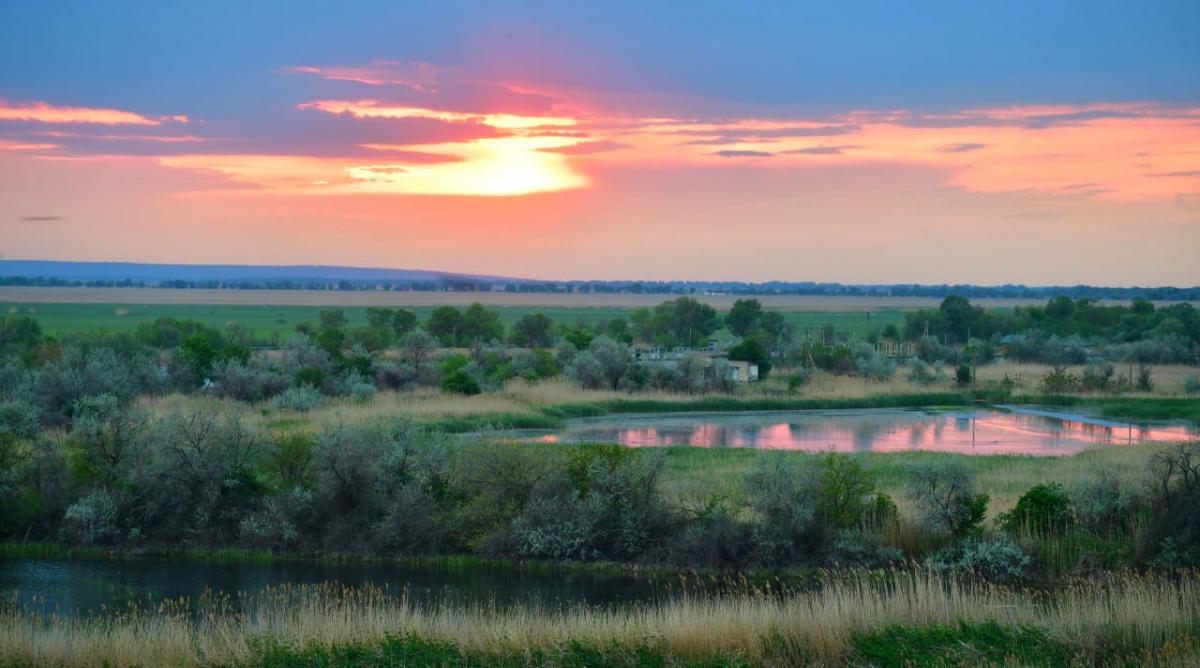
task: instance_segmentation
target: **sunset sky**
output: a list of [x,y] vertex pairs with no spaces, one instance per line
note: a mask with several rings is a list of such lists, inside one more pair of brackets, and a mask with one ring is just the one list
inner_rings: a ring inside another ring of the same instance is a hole
[[10,2],[0,4],[0,250],[5,258],[205,263],[332,264],[429,269],[538,278],[785,280],[1198,286],[1200,276],[1200,2],[817,3],[479,2]]

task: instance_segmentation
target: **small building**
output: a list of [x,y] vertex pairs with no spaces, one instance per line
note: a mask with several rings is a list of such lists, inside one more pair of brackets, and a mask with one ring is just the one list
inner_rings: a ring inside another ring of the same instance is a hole
[[739,360],[729,360],[731,380],[737,383],[753,382],[759,380],[759,368],[757,363]]

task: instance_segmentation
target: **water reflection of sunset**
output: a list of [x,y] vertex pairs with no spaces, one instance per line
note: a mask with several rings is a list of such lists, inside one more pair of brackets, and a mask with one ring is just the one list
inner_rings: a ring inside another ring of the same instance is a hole
[[545,442],[612,442],[634,447],[679,446],[714,447],[747,447],[764,449],[857,452],[896,452],[917,450],[974,454],[1016,454],[1042,456],[1070,455],[1094,447],[1137,444],[1152,441],[1174,441],[1200,436],[1200,430],[1180,424],[1134,424],[1096,419],[1085,416],[1012,407],[1008,410],[982,409],[945,412],[898,410],[867,410],[766,412],[742,414],[687,414],[616,416],[575,422],[562,432],[538,438]]

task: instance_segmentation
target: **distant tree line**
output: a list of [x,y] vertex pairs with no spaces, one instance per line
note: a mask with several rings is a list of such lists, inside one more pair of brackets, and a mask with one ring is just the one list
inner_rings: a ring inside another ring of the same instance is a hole
[[712,293],[754,296],[797,295],[862,297],[916,297],[941,298],[953,295],[969,298],[1011,298],[1044,299],[1060,296],[1076,299],[1109,300],[1200,301],[1200,287],[1170,287],[1034,286],[1015,285],[981,286],[966,284],[947,285],[891,284],[855,284],[775,281],[758,283],[714,281],[598,281],[594,280],[552,281],[448,277],[435,280],[355,279],[253,280],[206,280],[202,281],[169,279],[155,281],[126,279],[73,280],[44,276],[10,276],[0,276],[0,286],[87,287],[153,287],[183,289],[301,290],[336,291],[419,291],[545,293],[697,295]]

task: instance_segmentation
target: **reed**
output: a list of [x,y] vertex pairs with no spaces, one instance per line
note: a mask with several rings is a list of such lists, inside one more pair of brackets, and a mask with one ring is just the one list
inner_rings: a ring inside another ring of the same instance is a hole
[[415,605],[403,592],[324,585],[275,589],[244,599],[213,596],[193,606],[181,601],[167,602],[152,610],[130,610],[94,618],[69,618],[41,614],[10,604],[0,611],[0,660],[13,665],[108,666],[149,666],[252,665],[263,660],[263,652],[299,652],[307,648],[375,646],[397,638],[417,638],[465,656],[507,658],[506,663],[537,663],[567,647],[622,648],[648,652],[670,663],[737,657],[752,664],[793,662],[798,655],[827,666],[856,662],[856,639],[898,628],[927,629],[993,623],[1002,628],[1031,629],[1070,647],[1083,665],[1129,656],[1167,656],[1196,659],[1200,612],[1200,579],[1196,574],[1124,575],[1110,581],[1073,581],[1052,592],[1019,590],[918,572],[830,575],[825,585],[811,592],[749,587],[745,591],[717,597],[683,595],[660,603],[617,608],[587,607],[498,608],[494,606]]

